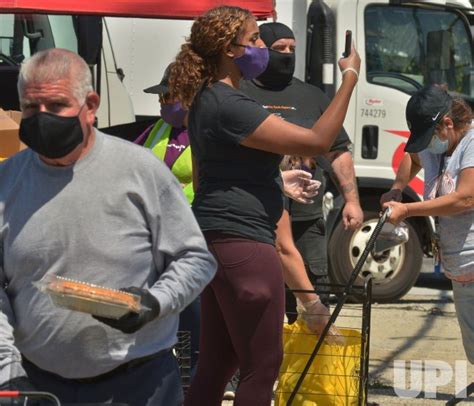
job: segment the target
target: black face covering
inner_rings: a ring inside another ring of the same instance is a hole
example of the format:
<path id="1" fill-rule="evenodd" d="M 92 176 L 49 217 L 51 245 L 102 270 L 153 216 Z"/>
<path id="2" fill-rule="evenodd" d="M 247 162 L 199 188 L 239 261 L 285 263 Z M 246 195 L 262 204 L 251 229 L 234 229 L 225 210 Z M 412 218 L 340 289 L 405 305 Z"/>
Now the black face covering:
<path id="1" fill-rule="evenodd" d="M 271 49 L 271 46 L 277 41 L 281 39 L 294 39 L 294 35 L 291 29 L 287 26 L 281 23 L 276 22 L 260 24 L 260 37 L 269 49 L 269 53 L 270 57 L 267 69 L 256 79 L 266 87 L 276 89 L 285 87 L 291 80 L 293 76 L 295 68 L 295 54 L 283 53 Z"/>
<path id="2" fill-rule="evenodd" d="M 280 88 L 286 86 L 291 80 L 293 76 L 295 68 L 295 53 L 284 53 L 269 49 L 269 62 L 267 68 L 264 73 L 257 77 L 257 80 L 265 86 L 269 88 Z"/>
<path id="3" fill-rule="evenodd" d="M 44 112 L 39 112 L 30 117 L 22 119 L 20 125 L 20 140 L 29 147 L 40 155 L 53 159 L 60 158 L 66 156 L 82 143 L 84 136 L 78 116 L 66 117 Z"/>

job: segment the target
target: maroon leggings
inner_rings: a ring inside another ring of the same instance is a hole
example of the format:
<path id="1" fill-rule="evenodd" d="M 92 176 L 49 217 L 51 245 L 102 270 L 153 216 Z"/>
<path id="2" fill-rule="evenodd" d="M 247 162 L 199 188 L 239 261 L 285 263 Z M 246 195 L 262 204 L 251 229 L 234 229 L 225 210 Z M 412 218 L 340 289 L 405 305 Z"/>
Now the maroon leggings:
<path id="1" fill-rule="evenodd" d="M 225 235 L 214 232 L 207 232 L 206 238 L 210 250 L 218 262 L 217 274 L 201 295 L 201 336 L 197 372 L 188 391 L 185 402 L 185 406 L 220 406 L 226 385 L 236 370 L 240 369 L 240 381 L 234 401 L 234 406 L 271 406 L 273 386 L 277 377 L 282 358 L 282 332 L 284 308 L 284 286 L 280 261 L 275 249 L 272 245 L 258 242 L 240 237 Z"/>

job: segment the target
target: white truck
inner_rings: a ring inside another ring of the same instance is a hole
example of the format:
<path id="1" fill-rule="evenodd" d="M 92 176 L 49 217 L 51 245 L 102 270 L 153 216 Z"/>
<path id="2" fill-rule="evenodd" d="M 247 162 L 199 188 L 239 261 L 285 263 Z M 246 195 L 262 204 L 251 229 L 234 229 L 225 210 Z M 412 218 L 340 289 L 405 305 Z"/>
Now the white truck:
<path id="1" fill-rule="evenodd" d="M 360 77 L 344 125 L 353 142 L 353 154 L 361 201 L 365 216 L 364 225 L 355 232 L 345 232 L 340 220 L 341 197 L 336 198 L 335 208 L 328 220 L 330 271 L 332 281 L 340 283 L 345 282 L 362 252 L 375 225 L 380 211 L 379 196 L 389 189 L 404 152 L 404 145 L 409 134 L 405 118 L 405 106 L 411 94 L 424 85 L 435 83 L 447 86 L 449 90 L 470 100 L 473 95 L 473 52 L 470 26 L 472 21 L 471 4 L 462 0 L 447 1 L 363 0 L 276 0 L 277 20 L 291 26 L 297 39 L 297 55 L 296 76 L 323 89 L 331 97 L 342 79 L 336 63 L 343 51 L 346 30 L 351 30 L 356 47 L 362 58 Z M 159 82 L 164 69 L 177 52 L 192 23 L 188 21 L 157 23 L 145 19 L 107 19 L 118 63 L 126 71 L 125 84 L 130 91 L 137 115 L 145 116 L 158 114 L 157 97 L 143 94 L 142 89 Z M 376 301 L 391 301 L 404 295 L 414 284 L 421 268 L 423 256 L 431 256 L 432 218 L 413 218 L 408 221 L 410 237 L 408 242 L 378 254 L 370 255 L 360 275 L 370 274 L 374 277 L 373 296 Z M 404 192 L 405 201 L 415 201 L 421 198 L 423 187 L 423 177 L 417 177 Z M 150 43 L 154 45 L 151 53 Z"/>
<path id="2" fill-rule="evenodd" d="M 331 276 L 336 283 L 346 281 L 376 224 L 380 209 L 379 196 L 389 189 L 404 152 L 404 147 L 409 133 L 405 118 L 405 106 L 411 94 L 424 85 L 440 84 L 471 102 L 473 94 L 473 46 L 470 26 L 472 22 L 471 5 L 465 1 L 343 0 L 310 1 L 306 19 L 298 22 L 298 15 L 294 13 L 293 26 L 299 36 L 306 36 L 306 57 L 304 61 L 304 73 L 306 81 L 322 88 L 329 95 L 333 94 L 342 79 L 335 62 L 343 53 L 345 29 L 352 30 L 356 47 L 362 58 L 360 77 L 344 125 L 353 142 L 353 156 L 365 221 L 361 228 L 354 233 L 344 231 L 337 210 L 328 227 Z M 400 297 L 408 291 L 417 279 L 422 263 L 423 254 L 431 257 L 432 218 L 409 218 L 410 237 L 408 242 L 381 253 L 369 255 L 361 275 L 372 274 L 374 283 L 373 296 L 377 301 L 389 301 Z M 404 201 L 418 201 L 423 193 L 423 177 L 416 177 L 404 192 Z M 306 27 L 305 33 L 300 27 Z"/>

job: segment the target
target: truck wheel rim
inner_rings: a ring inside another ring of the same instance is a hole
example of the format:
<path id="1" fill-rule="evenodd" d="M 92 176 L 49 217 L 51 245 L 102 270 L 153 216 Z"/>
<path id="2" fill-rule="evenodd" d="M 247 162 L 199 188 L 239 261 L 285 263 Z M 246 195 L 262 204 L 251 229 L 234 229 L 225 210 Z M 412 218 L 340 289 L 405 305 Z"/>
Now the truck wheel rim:
<path id="1" fill-rule="evenodd" d="M 370 274 L 373 278 L 373 283 L 379 285 L 388 283 L 398 275 L 402 268 L 405 259 L 406 251 L 405 244 L 401 244 L 376 255 L 370 253 L 358 277 L 365 277 Z M 349 256 L 353 268 L 362 254 L 377 223 L 377 219 L 367 220 L 358 230 L 353 233 L 350 241 L 349 252 Z"/>

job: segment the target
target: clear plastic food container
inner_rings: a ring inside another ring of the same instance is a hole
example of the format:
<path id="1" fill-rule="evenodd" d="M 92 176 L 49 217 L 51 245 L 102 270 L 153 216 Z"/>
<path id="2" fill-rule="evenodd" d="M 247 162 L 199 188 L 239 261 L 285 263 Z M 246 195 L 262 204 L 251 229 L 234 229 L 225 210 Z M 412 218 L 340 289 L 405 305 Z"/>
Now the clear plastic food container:
<path id="1" fill-rule="evenodd" d="M 113 319 L 118 319 L 130 312 L 138 313 L 141 309 L 140 296 L 125 292 L 120 290 L 112 289 L 93 284 L 55 275 L 45 275 L 38 283 L 39 289 L 49 295 L 56 306 L 65 308 L 76 311 Z"/>

